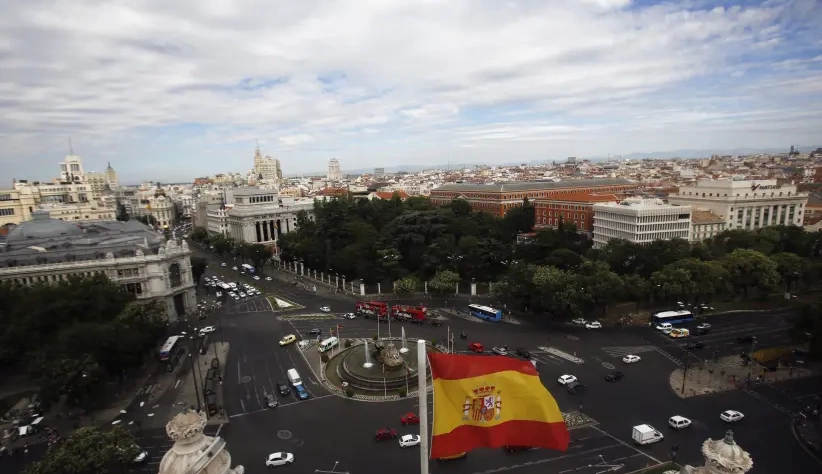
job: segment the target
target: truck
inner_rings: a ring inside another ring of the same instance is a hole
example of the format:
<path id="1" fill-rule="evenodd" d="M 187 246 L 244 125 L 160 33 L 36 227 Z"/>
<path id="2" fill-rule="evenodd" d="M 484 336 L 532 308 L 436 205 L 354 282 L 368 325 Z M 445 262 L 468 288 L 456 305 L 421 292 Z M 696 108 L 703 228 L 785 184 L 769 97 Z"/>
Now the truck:
<path id="1" fill-rule="evenodd" d="M 632 438 L 636 444 L 642 445 L 655 443 L 663 440 L 664 436 L 658 431 L 650 425 L 646 424 L 642 424 L 633 427 Z"/>
<path id="2" fill-rule="evenodd" d="M 418 324 L 424 324 L 427 317 L 427 307 L 423 306 L 416 306 L 418 307 L 403 305 L 394 305 L 392 308 L 392 316 L 399 321 L 407 321 Z"/>
<path id="3" fill-rule="evenodd" d="M 355 312 L 368 319 L 373 318 L 383 321 L 387 321 L 389 317 L 390 308 L 387 303 L 379 301 L 357 301 L 355 307 Z"/>

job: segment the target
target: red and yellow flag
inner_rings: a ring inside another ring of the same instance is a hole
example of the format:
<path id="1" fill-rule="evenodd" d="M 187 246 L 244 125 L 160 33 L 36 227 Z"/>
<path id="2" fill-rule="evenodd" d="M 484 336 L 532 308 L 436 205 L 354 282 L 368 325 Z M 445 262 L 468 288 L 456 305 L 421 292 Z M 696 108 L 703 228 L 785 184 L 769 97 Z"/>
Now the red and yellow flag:
<path id="1" fill-rule="evenodd" d="M 570 438 L 566 425 L 555 400 L 541 382 L 534 366 L 529 361 L 519 360 L 510 357 L 443 354 L 430 352 L 428 356 L 432 372 L 434 401 L 433 432 L 431 457 L 436 459 L 455 455 L 481 447 L 497 448 L 509 445 L 547 448 L 566 451 Z"/>

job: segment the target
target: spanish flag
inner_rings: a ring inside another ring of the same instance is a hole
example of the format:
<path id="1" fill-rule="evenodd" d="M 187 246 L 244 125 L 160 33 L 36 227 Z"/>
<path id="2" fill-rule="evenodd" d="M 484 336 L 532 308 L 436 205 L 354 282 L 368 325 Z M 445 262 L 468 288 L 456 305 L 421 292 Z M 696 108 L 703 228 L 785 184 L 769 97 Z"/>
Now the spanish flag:
<path id="1" fill-rule="evenodd" d="M 430 352 L 428 356 L 431 368 L 434 400 L 433 432 L 431 454 L 434 459 L 452 456 L 481 447 L 497 448 L 509 445 L 547 448 L 566 451 L 570 440 L 566 425 L 555 400 L 541 382 L 535 368 L 530 362 L 502 356 L 480 356 L 447 354 Z"/>

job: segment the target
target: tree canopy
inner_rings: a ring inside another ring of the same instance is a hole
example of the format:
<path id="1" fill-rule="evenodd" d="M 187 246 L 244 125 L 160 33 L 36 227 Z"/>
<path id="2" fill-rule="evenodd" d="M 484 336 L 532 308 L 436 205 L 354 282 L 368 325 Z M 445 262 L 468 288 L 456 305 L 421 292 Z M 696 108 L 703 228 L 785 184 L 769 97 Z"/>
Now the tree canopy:
<path id="1" fill-rule="evenodd" d="M 154 346 L 164 331 L 166 323 L 166 307 L 160 302 L 143 303 L 135 301 L 133 296 L 104 276 L 96 275 L 86 278 L 70 278 L 66 281 L 28 286 L 0 284 L 0 365 L 24 367 L 39 385 L 41 401 L 47 402 L 55 400 L 61 395 L 68 395 L 70 402 L 79 403 L 89 398 L 102 382 L 113 377 L 123 377 L 128 371 L 140 365 L 148 349 Z"/>
<path id="2" fill-rule="evenodd" d="M 72 432 L 69 437 L 48 451 L 43 459 L 33 463 L 26 468 L 25 474 L 103 474 L 124 472 L 139 453 L 140 449 L 131 434 L 120 426 L 105 430 L 92 427 L 83 427 Z"/>

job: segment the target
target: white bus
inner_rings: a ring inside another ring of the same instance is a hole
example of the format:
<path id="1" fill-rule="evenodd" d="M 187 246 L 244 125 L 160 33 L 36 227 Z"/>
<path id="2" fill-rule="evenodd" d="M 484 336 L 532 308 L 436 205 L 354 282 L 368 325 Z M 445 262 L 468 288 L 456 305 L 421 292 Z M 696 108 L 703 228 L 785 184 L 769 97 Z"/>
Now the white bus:
<path id="1" fill-rule="evenodd" d="M 321 354 L 328 351 L 339 345 L 339 341 L 337 337 L 331 337 L 320 342 L 318 350 Z"/>

